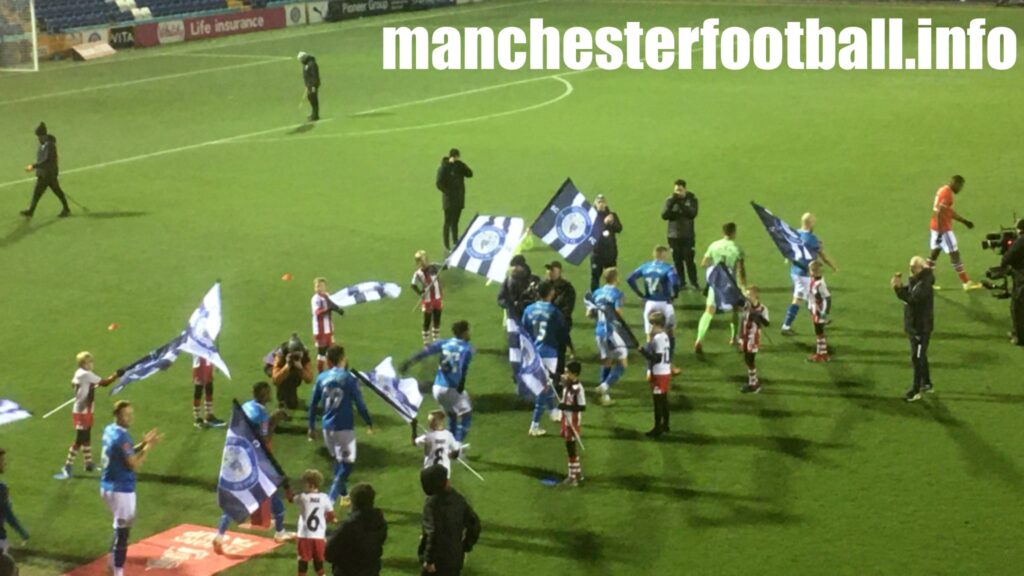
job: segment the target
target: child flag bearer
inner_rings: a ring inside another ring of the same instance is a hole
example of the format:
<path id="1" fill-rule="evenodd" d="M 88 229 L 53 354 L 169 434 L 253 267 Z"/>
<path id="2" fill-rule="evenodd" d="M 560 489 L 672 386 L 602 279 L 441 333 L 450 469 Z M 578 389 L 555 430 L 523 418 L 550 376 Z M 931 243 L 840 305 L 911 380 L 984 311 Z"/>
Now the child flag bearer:
<path id="1" fill-rule="evenodd" d="M 567 363 L 562 379 L 563 390 L 559 406 L 562 418 L 562 426 L 561 435 L 565 439 L 568 458 L 568 476 L 562 485 L 576 488 L 583 479 L 577 444 L 582 448 L 581 435 L 581 413 L 586 409 L 586 404 L 584 388 L 579 379 L 581 364 L 574 360 Z"/>

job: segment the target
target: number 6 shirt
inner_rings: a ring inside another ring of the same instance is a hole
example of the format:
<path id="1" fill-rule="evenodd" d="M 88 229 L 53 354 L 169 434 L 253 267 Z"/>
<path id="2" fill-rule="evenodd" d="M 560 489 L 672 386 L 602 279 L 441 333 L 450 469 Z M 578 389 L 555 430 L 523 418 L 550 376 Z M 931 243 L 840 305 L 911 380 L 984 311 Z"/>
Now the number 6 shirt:
<path id="1" fill-rule="evenodd" d="M 300 515 L 297 530 L 297 538 L 308 539 L 325 539 L 327 521 L 333 520 L 333 511 L 330 498 L 325 494 L 316 491 L 315 493 L 303 493 L 294 495 L 292 499 L 293 503 L 299 506 Z"/>

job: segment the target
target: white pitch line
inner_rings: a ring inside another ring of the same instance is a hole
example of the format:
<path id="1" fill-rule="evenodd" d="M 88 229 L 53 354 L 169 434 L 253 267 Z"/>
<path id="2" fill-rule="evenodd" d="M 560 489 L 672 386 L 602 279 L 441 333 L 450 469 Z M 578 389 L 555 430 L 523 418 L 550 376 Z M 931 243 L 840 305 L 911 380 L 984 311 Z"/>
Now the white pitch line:
<path id="1" fill-rule="evenodd" d="M 22 103 L 105 90 L 146 83 L 192 76 L 202 74 L 250 67 L 282 62 L 278 59 L 266 60 L 211 68 L 205 68 L 191 71 L 126 81 L 84 88 L 38 95 L 16 99 L 0 101 L 0 106 Z"/>
<path id="2" fill-rule="evenodd" d="M 162 55 L 169 57 L 198 57 L 221 58 L 248 59 L 273 60 L 292 61 L 294 58 L 274 55 L 252 54 L 218 54 L 202 52 L 182 52 L 177 54 L 169 53 Z"/>

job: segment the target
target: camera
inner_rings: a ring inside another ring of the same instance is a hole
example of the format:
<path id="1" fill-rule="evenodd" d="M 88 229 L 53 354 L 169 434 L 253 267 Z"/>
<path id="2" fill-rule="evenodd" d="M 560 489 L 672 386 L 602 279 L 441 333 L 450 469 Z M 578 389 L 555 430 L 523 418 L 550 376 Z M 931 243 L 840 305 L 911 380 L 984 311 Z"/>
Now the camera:
<path id="1" fill-rule="evenodd" d="M 1017 229 L 1012 228 L 1001 228 L 999 232 L 987 233 L 981 244 L 982 249 L 996 251 L 1000 256 L 1005 253 L 1016 239 L 1018 235 Z"/>
<path id="2" fill-rule="evenodd" d="M 1000 256 L 1004 255 L 1018 238 L 1019 232 L 1018 227 L 1000 227 L 999 231 L 986 234 L 985 238 L 981 243 L 982 249 L 995 251 Z M 987 281 L 981 282 L 985 288 L 993 292 L 993 297 L 1000 299 L 1007 299 L 1011 297 L 1009 283 L 1010 275 L 1008 269 L 1001 266 L 988 268 L 985 274 Z"/>

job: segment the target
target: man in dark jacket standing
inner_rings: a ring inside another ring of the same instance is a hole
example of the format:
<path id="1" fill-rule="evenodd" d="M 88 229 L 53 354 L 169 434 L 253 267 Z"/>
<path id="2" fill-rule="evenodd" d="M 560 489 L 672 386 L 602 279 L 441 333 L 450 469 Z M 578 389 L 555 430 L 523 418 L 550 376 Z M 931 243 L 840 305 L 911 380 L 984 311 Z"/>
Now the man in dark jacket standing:
<path id="1" fill-rule="evenodd" d="M 444 215 L 443 236 L 445 249 L 450 251 L 457 243 L 459 238 L 459 220 L 461 213 L 465 206 L 465 178 L 473 178 L 473 172 L 460 158 L 460 151 L 453 147 L 447 156 L 442 158 L 436 176 L 436 186 L 442 194 L 442 199 Z"/>
<path id="2" fill-rule="evenodd" d="M 604 229 L 595 246 L 591 256 L 591 293 L 600 286 L 602 274 L 605 269 L 617 266 L 617 234 L 622 232 L 623 227 L 616 213 L 611 211 L 603 194 L 599 194 L 595 196 L 594 205 L 600 219 L 604 221 Z"/>
<path id="3" fill-rule="evenodd" d="M 352 511 L 326 543 L 325 559 L 332 564 L 332 576 L 376 576 L 380 574 L 383 546 L 387 538 L 387 524 L 381 511 L 374 506 L 375 492 L 370 484 L 360 483 L 353 487 L 350 493 Z"/>
<path id="4" fill-rule="evenodd" d="M 45 124 L 41 122 L 35 130 L 39 143 L 36 163 L 26 166 L 26 172 L 35 171 L 37 178 L 30 207 L 21 212 L 22 215 L 31 218 L 41 197 L 47 188 L 51 189 L 63 205 L 63 209 L 58 216 L 62 218 L 70 215 L 70 211 L 65 194 L 61 188 L 58 179 L 59 170 L 58 163 L 58 156 L 55 137 L 49 133 Z"/>
<path id="5" fill-rule="evenodd" d="M 567 352 L 575 358 L 575 350 L 571 336 L 571 331 L 573 324 L 572 316 L 576 303 L 577 295 L 574 287 L 562 274 L 562 265 L 558 260 L 545 265 L 547 272 L 547 278 L 552 284 L 555 294 L 552 304 L 562 313 L 565 324 L 567 337 L 558 355 L 558 363 L 554 379 L 557 383 L 564 370 Z"/>
<path id="6" fill-rule="evenodd" d="M 427 496 L 424 507 L 421 539 L 419 547 L 419 557 L 423 567 L 421 575 L 448 576 L 459 576 L 463 567 L 465 554 L 471 551 L 478 540 L 481 530 L 480 520 L 463 496 L 451 488 L 447 475 L 447 471 L 442 465 L 434 465 L 421 471 L 421 484 Z"/>
<path id="7" fill-rule="evenodd" d="M 304 52 L 299 52 L 297 57 L 303 68 L 303 77 L 305 88 L 307 98 L 311 106 L 311 113 L 307 120 L 311 121 L 319 121 L 319 98 L 320 78 L 318 64 L 313 56 Z"/>
<path id="8" fill-rule="evenodd" d="M 681 282 L 681 289 L 685 289 L 687 279 L 693 288 L 699 290 L 695 260 L 695 232 L 694 221 L 698 214 L 698 199 L 693 193 L 687 190 L 685 180 L 679 179 L 675 181 L 673 194 L 665 202 L 661 215 L 663 220 L 667 221 L 667 236 L 668 244 L 672 251 L 675 268 Z"/>
<path id="9" fill-rule="evenodd" d="M 934 276 L 932 270 L 920 256 L 914 256 L 910 262 L 911 276 L 907 285 L 903 285 L 901 273 L 896 273 L 890 281 L 897 297 L 905 303 L 904 314 L 904 328 L 909 337 L 911 348 L 911 359 L 914 373 L 913 384 L 905 396 L 906 402 L 914 402 L 920 399 L 923 392 L 931 392 L 933 388 L 930 376 L 927 354 L 930 336 L 933 329 Z"/>

